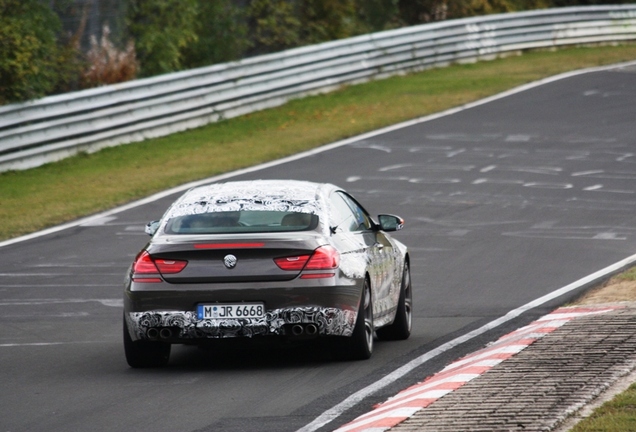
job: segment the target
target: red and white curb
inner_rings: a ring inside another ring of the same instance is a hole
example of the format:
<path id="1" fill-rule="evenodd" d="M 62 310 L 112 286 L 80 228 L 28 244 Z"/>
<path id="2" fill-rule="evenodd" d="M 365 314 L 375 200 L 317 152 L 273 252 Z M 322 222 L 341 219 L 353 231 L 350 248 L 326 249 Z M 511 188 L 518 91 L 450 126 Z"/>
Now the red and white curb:
<path id="1" fill-rule="evenodd" d="M 496 365 L 518 353 L 539 339 L 555 330 L 575 318 L 582 316 L 605 313 L 616 309 L 619 307 L 565 307 L 556 310 L 532 323 L 502 337 L 488 346 L 451 364 L 438 373 L 428 378 L 422 382 L 404 390 L 385 402 L 376 406 L 372 411 L 357 418 L 351 422 L 337 429 L 336 432 L 379 432 L 386 431 L 412 416 L 418 411 L 428 406 L 438 399 L 478 377 Z"/>

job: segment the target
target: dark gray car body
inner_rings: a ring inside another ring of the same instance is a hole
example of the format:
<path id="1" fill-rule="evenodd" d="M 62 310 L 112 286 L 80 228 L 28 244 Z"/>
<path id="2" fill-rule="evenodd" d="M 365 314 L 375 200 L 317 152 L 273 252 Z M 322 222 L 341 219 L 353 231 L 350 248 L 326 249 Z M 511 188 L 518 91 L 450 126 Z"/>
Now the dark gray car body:
<path id="1" fill-rule="evenodd" d="M 282 180 L 265 180 L 216 184 L 190 190 L 174 203 L 159 222 L 152 227 L 153 237 L 135 260 L 148 259 L 170 266 L 185 261 L 185 267 L 177 272 L 141 272 L 137 262 L 133 263 L 126 277 L 124 297 L 125 330 L 132 341 L 160 341 L 164 343 L 201 343 L 215 338 L 273 336 L 293 337 L 304 336 L 352 336 L 366 285 L 370 286 L 372 305 L 372 325 L 374 330 L 391 324 L 395 318 L 408 255 L 407 248 L 384 231 L 350 195 L 334 185 Z M 185 218 L 215 216 L 214 212 L 237 212 L 246 216 L 256 211 L 301 213 L 318 222 L 306 229 L 288 231 L 277 224 L 264 228 L 241 225 L 236 232 L 189 232 L 198 228 L 183 228 Z M 306 269 L 286 270 L 277 266 L 275 259 L 310 255 L 321 247 L 336 251 L 339 261 L 336 268 L 311 270 Z M 206 319 L 199 314 L 199 305 L 212 306 L 226 304 L 264 305 L 264 315 L 254 318 L 246 316 Z M 380 215 L 388 230 L 401 229 L 402 220 L 391 215 Z M 352 205 L 351 216 L 345 215 Z"/>

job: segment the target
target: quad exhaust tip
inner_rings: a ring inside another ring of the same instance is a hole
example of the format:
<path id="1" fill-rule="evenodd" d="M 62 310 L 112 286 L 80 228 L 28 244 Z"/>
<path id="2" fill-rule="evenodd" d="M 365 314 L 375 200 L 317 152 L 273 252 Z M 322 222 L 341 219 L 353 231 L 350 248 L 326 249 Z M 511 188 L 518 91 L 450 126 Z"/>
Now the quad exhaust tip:
<path id="1" fill-rule="evenodd" d="M 148 328 L 146 335 L 150 340 L 167 339 L 172 338 L 173 334 L 172 330 L 168 328 L 156 329 L 158 328 L 150 328 L 149 330 Z"/>
<path id="2" fill-rule="evenodd" d="M 313 336 L 317 334 L 318 333 L 318 329 L 316 325 L 314 324 L 300 325 L 302 324 L 296 324 L 292 326 L 291 331 L 294 336 L 300 336 L 304 334 L 308 336 Z"/>

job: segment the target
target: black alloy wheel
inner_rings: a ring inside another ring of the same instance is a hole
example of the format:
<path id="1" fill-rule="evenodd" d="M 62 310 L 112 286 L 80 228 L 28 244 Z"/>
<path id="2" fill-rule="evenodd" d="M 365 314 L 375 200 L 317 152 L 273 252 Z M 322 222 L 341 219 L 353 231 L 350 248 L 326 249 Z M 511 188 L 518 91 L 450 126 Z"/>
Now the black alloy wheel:
<path id="1" fill-rule="evenodd" d="M 373 306 L 371 290 L 368 279 L 366 279 L 364 285 L 362 296 L 354 330 L 352 336 L 348 338 L 348 342 L 344 348 L 344 357 L 351 360 L 363 360 L 368 359 L 372 356 L 374 341 L 374 335 Z"/>

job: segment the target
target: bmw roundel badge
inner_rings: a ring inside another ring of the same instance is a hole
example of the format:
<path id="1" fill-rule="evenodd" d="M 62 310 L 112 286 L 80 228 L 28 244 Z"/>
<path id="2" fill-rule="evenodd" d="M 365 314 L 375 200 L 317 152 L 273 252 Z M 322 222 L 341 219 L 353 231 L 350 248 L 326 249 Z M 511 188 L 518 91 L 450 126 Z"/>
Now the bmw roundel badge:
<path id="1" fill-rule="evenodd" d="M 229 254 L 224 257 L 223 261 L 225 266 L 229 269 L 233 269 L 236 265 L 238 260 L 237 260 L 236 256 L 232 255 L 233 254 Z"/>

